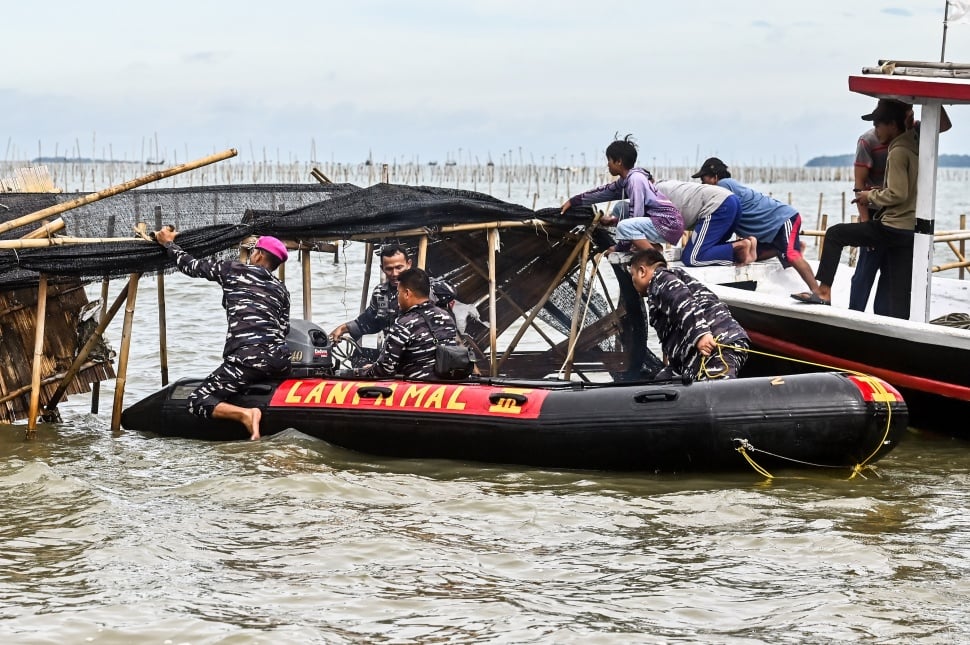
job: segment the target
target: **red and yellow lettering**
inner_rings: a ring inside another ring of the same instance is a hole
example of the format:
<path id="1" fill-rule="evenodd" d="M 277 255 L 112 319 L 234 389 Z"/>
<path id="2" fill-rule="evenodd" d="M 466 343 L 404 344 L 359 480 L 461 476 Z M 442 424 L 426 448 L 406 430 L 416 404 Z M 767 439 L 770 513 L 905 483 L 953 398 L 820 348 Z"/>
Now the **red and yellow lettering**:
<path id="1" fill-rule="evenodd" d="M 335 382 L 326 399 L 326 403 L 329 404 L 343 405 L 347 395 L 357 384 L 352 382 Z M 357 399 L 356 394 L 355 395 L 355 399 Z"/>
<path id="2" fill-rule="evenodd" d="M 353 381 L 307 378 L 283 381 L 275 391 L 270 402 L 270 407 L 302 407 L 310 409 L 344 409 L 381 407 L 398 411 L 403 414 L 423 413 L 432 414 L 487 416 L 534 419 L 538 417 L 550 391 L 542 389 L 508 388 L 486 385 L 418 383 L 395 381 L 359 382 Z M 389 389 L 391 394 L 364 401 L 358 394 L 359 388 L 376 387 Z M 866 383 L 859 383 L 861 391 L 872 401 L 874 394 L 885 396 L 890 393 Z M 518 403 L 511 397 L 515 394 L 528 395 L 528 401 Z"/>
<path id="3" fill-rule="evenodd" d="M 297 392 L 304 382 L 298 380 L 294 381 L 289 391 L 286 396 L 285 401 L 287 403 L 301 403 L 302 401 L 300 397 Z"/>
<path id="4" fill-rule="evenodd" d="M 322 399 L 322 396 L 328 384 L 326 381 L 321 381 L 320 383 L 316 384 L 304 398 L 303 402 L 308 404 L 311 403 L 320 403 Z"/>
<path id="5" fill-rule="evenodd" d="M 447 390 L 447 386 L 442 385 L 437 387 L 425 403 L 423 407 L 428 408 L 434 407 L 436 409 L 441 409 L 445 394 Z"/>
<path id="6" fill-rule="evenodd" d="M 452 392 L 450 397 L 446 405 L 446 409 L 453 410 L 464 410 L 466 406 L 465 402 L 457 400 L 459 396 L 465 388 L 462 386 L 456 386 Z"/>
<path id="7" fill-rule="evenodd" d="M 377 398 L 374 403 L 375 407 L 383 404 L 386 407 L 393 407 L 394 403 L 394 395 L 398 386 L 398 383 L 392 383 L 387 386 L 391 391 L 391 395 L 386 398 L 382 395 Z"/>
<path id="8" fill-rule="evenodd" d="M 402 395 L 400 402 L 400 407 L 406 407 L 410 404 L 416 407 L 420 407 L 423 399 L 430 387 L 430 385 L 426 385 L 420 386 L 412 384 L 405 391 Z M 413 398 L 414 400 L 413 405 L 409 400 Z"/>

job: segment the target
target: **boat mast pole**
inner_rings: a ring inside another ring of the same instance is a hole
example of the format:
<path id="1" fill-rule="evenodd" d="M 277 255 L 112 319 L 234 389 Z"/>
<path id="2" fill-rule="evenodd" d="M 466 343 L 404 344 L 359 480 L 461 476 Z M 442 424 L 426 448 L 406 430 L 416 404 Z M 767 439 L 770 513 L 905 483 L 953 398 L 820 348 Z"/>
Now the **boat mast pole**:
<path id="1" fill-rule="evenodd" d="M 926 323 L 930 318 L 931 282 L 933 265 L 938 143 L 942 105 L 941 101 L 929 101 L 921 106 L 921 116 L 919 146 L 919 167 L 917 180 L 916 225 L 914 237 L 912 283 L 910 310 L 910 319 Z"/>
<path id="2" fill-rule="evenodd" d="M 949 0 L 945 0 L 945 8 L 944 13 L 943 28 L 942 41 L 940 62 L 943 63 L 945 60 L 945 53 L 946 41 L 948 25 L 948 18 Z"/>

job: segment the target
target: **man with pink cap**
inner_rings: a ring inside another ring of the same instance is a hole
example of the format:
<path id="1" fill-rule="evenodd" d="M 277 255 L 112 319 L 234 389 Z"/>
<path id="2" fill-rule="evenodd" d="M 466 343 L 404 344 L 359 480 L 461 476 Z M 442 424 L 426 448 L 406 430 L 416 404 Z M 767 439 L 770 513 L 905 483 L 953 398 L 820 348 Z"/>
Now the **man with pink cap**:
<path id="1" fill-rule="evenodd" d="M 170 226 L 155 232 L 155 239 L 174 260 L 179 271 L 191 277 L 200 277 L 219 283 L 223 290 L 222 302 L 227 314 L 228 326 L 222 364 L 188 397 L 188 408 L 192 413 L 204 418 L 236 420 L 244 426 L 253 441 L 260 438 L 261 409 L 245 408 L 230 403 L 226 400 L 251 384 L 269 378 L 285 376 L 290 368 L 290 352 L 286 343 L 286 336 L 289 331 L 290 299 L 288 289 L 273 273 L 288 257 L 286 247 L 279 239 L 269 236 L 260 237 L 250 252 L 248 262 L 196 259 L 173 242 L 177 234 Z"/>

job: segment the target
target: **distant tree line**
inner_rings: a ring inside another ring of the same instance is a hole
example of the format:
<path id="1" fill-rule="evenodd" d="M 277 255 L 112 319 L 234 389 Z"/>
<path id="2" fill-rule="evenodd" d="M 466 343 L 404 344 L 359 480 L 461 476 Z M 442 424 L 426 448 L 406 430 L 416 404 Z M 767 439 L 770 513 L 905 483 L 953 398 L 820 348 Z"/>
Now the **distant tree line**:
<path id="1" fill-rule="evenodd" d="M 806 162 L 805 167 L 840 167 L 851 166 L 854 164 L 855 154 L 847 154 L 845 155 L 836 155 L 815 157 Z M 970 155 L 943 154 L 939 156 L 938 167 L 970 167 Z"/>

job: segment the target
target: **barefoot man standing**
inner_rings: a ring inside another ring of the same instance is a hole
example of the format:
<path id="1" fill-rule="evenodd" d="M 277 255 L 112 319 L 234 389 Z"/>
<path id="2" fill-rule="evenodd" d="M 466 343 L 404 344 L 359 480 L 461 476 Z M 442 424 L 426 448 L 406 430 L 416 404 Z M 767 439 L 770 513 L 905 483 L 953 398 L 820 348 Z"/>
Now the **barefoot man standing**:
<path id="1" fill-rule="evenodd" d="M 251 251 L 247 262 L 196 259 L 173 242 L 177 234 L 170 226 L 155 232 L 155 239 L 175 261 L 179 271 L 191 277 L 200 277 L 219 283 L 223 290 L 222 304 L 226 310 L 228 326 L 222 362 L 188 398 L 188 409 L 194 414 L 203 418 L 236 420 L 244 426 L 252 440 L 260 439 L 261 410 L 257 408 L 244 408 L 230 403 L 226 400 L 250 384 L 269 378 L 285 376 L 290 368 L 290 352 L 285 341 L 289 328 L 290 298 L 285 285 L 271 273 L 289 257 L 285 245 L 275 237 L 261 236 Z"/>

